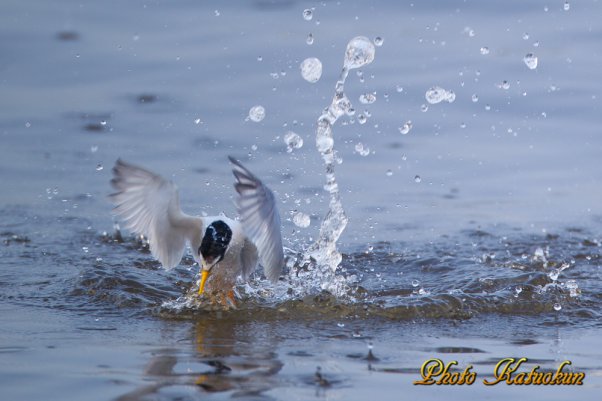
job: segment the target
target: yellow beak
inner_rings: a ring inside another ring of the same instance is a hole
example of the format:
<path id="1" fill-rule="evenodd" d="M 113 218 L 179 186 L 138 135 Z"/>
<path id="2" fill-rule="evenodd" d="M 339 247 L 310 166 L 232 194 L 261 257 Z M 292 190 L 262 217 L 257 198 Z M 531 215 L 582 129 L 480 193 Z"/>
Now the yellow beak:
<path id="1" fill-rule="evenodd" d="M 210 273 L 208 270 L 202 270 L 201 273 L 201 280 L 199 288 L 199 295 L 202 295 L 204 291 L 204 289 L 205 283 Z"/>

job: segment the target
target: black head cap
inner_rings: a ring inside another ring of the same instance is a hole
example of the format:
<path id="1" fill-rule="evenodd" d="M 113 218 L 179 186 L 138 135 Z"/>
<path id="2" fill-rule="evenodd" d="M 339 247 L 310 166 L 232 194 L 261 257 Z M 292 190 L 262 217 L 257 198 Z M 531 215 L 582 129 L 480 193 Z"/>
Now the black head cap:
<path id="1" fill-rule="evenodd" d="M 201 245 L 198 251 L 206 262 L 210 266 L 220 261 L 224 256 L 232 237 L 232 231 L 226 223 L 220 220 L 218 220 L 213 222 L 208 226 L 202 239 Z"/>

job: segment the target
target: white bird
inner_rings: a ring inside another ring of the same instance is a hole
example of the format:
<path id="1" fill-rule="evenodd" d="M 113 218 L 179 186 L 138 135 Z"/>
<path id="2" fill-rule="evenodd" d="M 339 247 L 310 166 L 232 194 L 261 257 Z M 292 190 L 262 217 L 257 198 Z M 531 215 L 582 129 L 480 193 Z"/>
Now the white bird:
<path id="1" fill-rule="evenodd" d="M 238 194 L 236 202 L 240 222 L 223 216 L 195 217 L 183 213 L 180 208 L 178 190 L 175 184 L 143 168 L 129 164 L 118 158 L 115 164 L 111 183 L 116 192 L 108 196 L 115 206 L 113 212 L 125 222 L 127 228 L 148 238 L 152 255 L 168 270 L 179 264 L 187 244 L 191 246 L 193 257 L 201 267 L 201 280 L 198 294 L 203 294 L 208 276 L 208 294 L 219 297 L 224 305 L 228 299 L 234 305 L 233 288 L 237 277 L 241 276 L 246 280 L 255 269 L 260 258 L 267 278 L 274 282 L 278 281 L 284 262 L 280 219 L 273 192 L 239 162 L 229 156 L 236 180 L 235 187 Z"/>

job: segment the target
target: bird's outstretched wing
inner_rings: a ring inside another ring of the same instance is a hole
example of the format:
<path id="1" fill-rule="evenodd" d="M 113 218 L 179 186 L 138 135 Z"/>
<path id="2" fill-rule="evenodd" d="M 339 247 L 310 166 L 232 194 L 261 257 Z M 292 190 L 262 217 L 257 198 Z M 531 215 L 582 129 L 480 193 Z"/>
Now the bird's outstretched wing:
<path id="1" fill-rule="evenodd" d="M 175 184 L 147 170 L 125 162 L 119 158 L 113 168 L 113 177 L 111 183 L 116 192 L 108 196 L 114 204 L 114 213 L 123 219 L 127 228 L 138 234 L 145 235 L 149 240 L 151 253 L 166 268 L 172 268 L 178 265 L 183 255 L 187 241 L 191 242 L 202 233 L 202 219 L 186 215 L 180 209 L 178 191 Z"/>
<path id="2" fill-rule="evenodd" d="M 243 228 L 247 234 L 256 245 L 266 277 L 273 282 L 277 281 L 282 271 L 284 260 L 282 243 L 280 218 L 276 204 L 275 198 L 271 190 L 234 158 L 228 157 L 233 166 L 233 173 L 237 181 L 234 186 L 239 195 L 236 201 L 238 212 L 240 216 Z"/>

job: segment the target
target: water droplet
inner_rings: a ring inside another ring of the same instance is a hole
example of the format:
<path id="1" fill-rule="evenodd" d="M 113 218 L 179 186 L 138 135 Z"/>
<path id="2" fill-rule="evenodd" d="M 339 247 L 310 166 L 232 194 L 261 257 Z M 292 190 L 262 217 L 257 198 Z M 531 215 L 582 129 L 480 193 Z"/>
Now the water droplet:
<path id="1" fill-rule="evenodd" d="M 304 10 L 303 11 L 303 16 L 304 20 L 308 21 L 312 20 L 313 16 L 313 12 L 312 9 L 306 9 Z"/>
<path id="2" fill-rule="evenodd" d="M 570 9 L 570 3 L 567 1 L 566 0 L 563 7 L 564 11 L 569 11 Z"/>
<path id="3" fill-rule="evenodd" d="M 367 122 L 367 118 L 365 114 L 362 113 L 358 115 L 357 119 L 358 123 L 362 125 L 366 123 Z"/>
<path id="4" fill-rule="evenodd" d="M 310 216 L 304 213 L 298 211 L 293 214 L 293 223 L 297 226 L 301 228 L 306 228 L 310 226 L 311 221 Z"/>
<path id="5" fill-rule="evenodd" d="M 389 177 L 393 175 L 393 171 L 391 169 L 387 169 L 386 173 L 386 177 L 387 176 Z"/>
<path id="6" fill-rule="evenodd" d="M 102 164 L 100 162 L 98 165 L 97 163 L 96 170 L 97 171 L 102 171 L 104 168 Z"/>
<path id="7" fill-rule="evenodd" d="M 375 52 L 375 48 L 372 42 L 367 37 L 359 36 L 352 39 L 348 44 L 346 50 L 344 63 L 344 67 L 348 69 L 356 69 L 370 63 L 374 60 Z"/>
<path id="8" fill-rule="evenodd" d="M 472 102 L 476 103 L 477 101 L 478 103 L 479 97 L 477 94 L 473 94 L 471 98 Z"/>
<path id="9" fill-rule="evenodd" d="M 303 140 L 299 135 L 292 131 L 288 131 L 284 136 L 283 139 L 284 141 L 287 146 L 287 152 L 290 153 L 295 149 L 300 149 L 303 145 Z"/>
<path id="10" fill-rule="evenodd" d="M 485 108 L 486 111 L 490 111 L 491 109 L 491 107 L 488 103 L 485 107 Z"/>
<path id="11" fill-rule="evenodd" d="M 420 107 L 421 112 L 427 112 L 428 110 L 428 106 L 426 104 L 422 104 Z"/>
<path id="12" fill-rule="evenodd" d="M 425 98 L 429 104 L 436 104 L 445 101 L 451 103 L 455 100 L 456 94 L 452 91 L 448 91 L 438 86 L 434 86 L 427 90 L 425 94 Z"/>
<path id="13" fill-rule="evenodd" d="M 102 120 L 101 122 L 100 120 L 100 124 L 101 126 L 105 126 L 107 125 L 107 121 L 106 120 Z"/>
<path id="14" fill-rule="evenodd" d="M 249 111 L 249 113 L 248 117 L 251 121 L 258 122 L 262 121 L 265 117 L 265 109 L 262 105 L 257 105 L 252 107 Z"/>
<path id="15" fill-rule="evenodd" d="M 221 15 L 220 11 L 216 9 L 215 11 L 214 9 L 214 14 L 217 18 L 218 17 Z"/>
<path id="16" fill-rule="evenodd" d="M 98 150 L 98 146 L 94 145 L 90 148 L 91 153 L 96 153 Z"/>
<path id="17" fill-rule="evenodd" d="M 300 66 L 301 72 L 302 77 L 307 81 L 311 83 L 315 83 L 320 79 L 322 72 L 322 64 L 320 60 L 316 58 L 307 58 L 302 62 Z"/>
<path id="18" fill-rule="evenodd" d="M 411 120 L 407 120 L 400 128 L 399 126 L 399 132 L 404 135 L 408 134 L 410 131 L 412 127 L 412 122 Z"/>
<path id="19" fill-rule="evenodd" d="M 559 303 L 555 303 L 553 307 L 555 311 L 560 311 L 562 308 L 561 304 Z"/>
<path id="20" fill-rule="evenodd" d="M 530 36 L 528 33 L 524 33 L 522 37 L 523 40 L 528 40 Z"/>
<path id="21" fill-rule="evenodd" d="M 566 286 L 568 290 L 569 288 L 570 294 L 568 294 L 572 297 L 577 297 L 579 293 L 578 290 L 578 285 L 576 281 L 574 280 L 569 280 L 566 282 Z"/>
<path id="22" fill-rule="evenodd" d="M 396 91 L 399 93 L 403 92 L 404 88 L 400 85 L 397 85 L 396 87 Z"/>
<path id="23" fill-rule="evenodd" d="M 418 287 L 420 285 L 420 281 L 415 279 L 413 281 L 412 279 L 411 285 L 414 287 Z"/>
<path id="24" fill-rule="evenodd" d="M 377 46 L 379 47 L 383 45 L 384 41 L 382 37 L 378 36 L 376 38 L 375 36 L 374 42 L 375 46 Z"/>
<path id="25" fill-rule="evenodd" d="M 504 90 L 508 90 L 510 87 L 509 81 L 505 80 L 503 82 L 496 85 L 499 88 Z"/>
<path id="26" fill-rule="evenodd" d="M 538 57 L 536 56 L 532 53 L 529 53 L 524 56 L 523 60 L 527 67 L 532 70 L 536 69 L 538 65 Z"/>
<path id="27" fill-rule="evenodd" d="M 481 47 L 480 50 L 480 54 L 483 55 L 488 55 L 490 53 L 490 49 L 487 47 Z"/>
<path id="28" fill-rule="evenodd" d="M 362 156 L 367 156 L 370 154 L 370 150 L 368 147 L 364 147 L 364 145 L 360 142 L 355 145 L 355 151 L 361 155 Z"/>
<path id="29" fill-rule="evenodd" d="M 375 102 L 376 101 L 376 97 L 375 94 L 371 93 L 365 93 L 359 96 L 359 101 L 363 104 L 371 104 Z"/>
<path id="30" fill-rule="evenodd" d="M 417 175 L 414 177 L 414 181 L 417 183 L 420 183 L 422 179 L 421 178 L 419 175 Z"/>
<path id="31" fill-rule="evenodd" d="M 26 122 L 25 125 L 26 128 L 30 128 L 31 127 L 31 123 L 30 122 Z"/>
<path id="32" fill-rule="evenodd" d="M 262 56 L 258 56 L 257 59 L 257 61 L 261 62 L 262 60 L 263 62 L 263 57 Z"/>
<path id="33" fill-rule="evenodd" d="M 197 125 L 201 123 L 202 122 L 200 118 L 198 118 L 194 120 L 194 123 Z"/>
<path id="34" fill-rule="evenodd" d="M 84 253 L 88 253 L 89 252 L 89 248 L 85 246 L 83 246 L 82 249 Z"/>
<path id="35" fill-rule="evenodd" d="M 306 39 L 306 43 L 309 45 L 312 45 L 314 42 L 314 38 L 312 33 L 309 33 Z"/>

